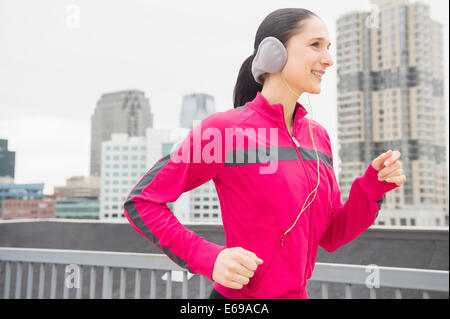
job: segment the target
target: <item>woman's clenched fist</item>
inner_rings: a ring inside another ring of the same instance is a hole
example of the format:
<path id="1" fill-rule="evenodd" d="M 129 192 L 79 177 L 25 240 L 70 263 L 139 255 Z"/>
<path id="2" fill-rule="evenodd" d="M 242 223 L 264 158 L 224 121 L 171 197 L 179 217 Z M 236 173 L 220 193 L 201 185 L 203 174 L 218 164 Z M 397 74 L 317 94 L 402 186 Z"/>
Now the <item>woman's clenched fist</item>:
<path id="1" fill-rule="evenodd" d="M 398 186 L 400 186 L 407 181 L 402 168 L 402 163 L 398 160 L 401 155 L 399 151 L 394 151 L 390 150 L 380 155 L 371 162 L 373 167 L 378 171 L 378 181 L 385 181 L 390 183 L 394 183 Z"/>
<path id="2" fill-rule="evenodd" d="M 212 275 L 212 279 L 216 282 L 226 287 L 234 289 L 241 289 L 244 285 L 248 284 L 258 266 L 263 263 L 263 260 L 259 258 L 252 252 L 241 247 L 225 248 L 219 253 L 216 259 Z"/>

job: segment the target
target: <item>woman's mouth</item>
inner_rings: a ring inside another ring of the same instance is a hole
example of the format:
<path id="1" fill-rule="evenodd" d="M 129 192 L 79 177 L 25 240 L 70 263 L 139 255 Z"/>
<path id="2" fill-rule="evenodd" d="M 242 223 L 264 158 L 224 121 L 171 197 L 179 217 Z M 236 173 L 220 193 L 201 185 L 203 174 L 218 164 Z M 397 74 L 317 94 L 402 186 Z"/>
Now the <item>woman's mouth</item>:
<path id="1" fill-rule="evenodd" d="M 322 76 L 323 74 L 316 71 L 311 71 L 311 72 L 315 77 L 321 81 L 322 80 Z"/>

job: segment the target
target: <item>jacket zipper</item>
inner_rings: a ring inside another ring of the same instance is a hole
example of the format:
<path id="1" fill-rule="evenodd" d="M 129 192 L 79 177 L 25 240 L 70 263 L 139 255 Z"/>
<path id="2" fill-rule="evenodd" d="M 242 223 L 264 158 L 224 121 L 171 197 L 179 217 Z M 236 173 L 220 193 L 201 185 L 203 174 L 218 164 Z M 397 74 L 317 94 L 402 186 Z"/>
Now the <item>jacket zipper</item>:
<path id="1" fill-rule="evenodd" d="M 295 136 L 295 117 L 294 119 L 293 134 L 292 136 L 290 135 L 286 124 L 284 120 L 283 123 L 284 121 L 286 131 L 292 142 L 294 143 L 296 147 L 295 148 L 298 156 L 301 162 L 307 176 L 308 177 L 309 189 L 312 187 L 308 172 L 307 171 L 305 167 L 299 151 L 298 148 L 299 146 L 300 148 L 300 144 L 294 136 Z M 310 246 L 308 242 L 308 247 L 306 259 L 306 263 L 305 272 L 302 279 L 306 280 L 306 274 L 308 270 L 309 256 L 310 250 L 309 248 Z M 284 232 L 282 237 L 281 240 L 280 246 L 277 251 L 283 247 L 284 245 L 284 239 L 288 232 Z M 299 217 L 302 213 L 301 211 L 297 217 L 297 218 L 293 225 L 295 225 Z M 309 224 L 308 230 L 309 235 L 311 231 L 311 230 Z M 283 120 L 284 118 L 284 109 L 282 109 L 283 115 Z M 290 228 L 293 227 L 292 225 Z"/>
<path id="2" fill-rule="evenodd" d="M 294 147 L 298 156 L 299 160 L 303 163 L 298 147 L 300 147 L 300 144 L 294 136 L 295 136 L 295 119 L 294 117 L 294 122 L 292 136 L 290 135 L 285 121 L 283 121 L 287 133 L 294 145 Z M 290 230 L 289 228 L 289 231 L 283 233 L 280 244 L 280 248 L 284 246 L 284 241 L 285 237 Z M 303 164 L 303 168 L 308 176 L 309 188 L 311 188 L 311 184 L 309 178 L 309 176 Z M 297 218 L 293 225 L 295 225 L 299 217 L 302 213 L 302 212 L 297 215 Z M 285 118 L 284 115 L 284 109 L 282 109 L 283 115 L 283 119 Z M 292 225 L 290 228 L 293 227 Z"/>

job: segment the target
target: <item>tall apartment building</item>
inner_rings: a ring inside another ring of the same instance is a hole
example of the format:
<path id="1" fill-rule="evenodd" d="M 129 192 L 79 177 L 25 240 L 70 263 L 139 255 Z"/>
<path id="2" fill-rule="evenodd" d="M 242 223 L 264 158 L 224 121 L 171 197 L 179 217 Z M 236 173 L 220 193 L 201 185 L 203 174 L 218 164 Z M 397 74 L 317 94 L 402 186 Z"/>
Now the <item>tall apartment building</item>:
<path id="1" fill-rule="evenodd" d="M 441 219 L 434 224 L 443 224 L 442 218 L 446 215 L 448 224 L 448 177 L 446 153 L 447 136 L 444 96 L 443 49 L 442 24 L 431 19 L 429 6 L 420 2 L 411 3 L 406 0 L 372 0 L 373 12 L 353 11 L 340 16 L 337 22 L 338 119 L 338 127 L 340 147 L 339 154 L 341 161 L 339 181 L 344 202 L 348 197 L 351 185 L 355 178 L 362 174 L 371 160 L 388 149 L 399 150 L 401 154 L 401 161 L 407 181 L 402 186 L 388 193 L 382 207 L 389 209 L 428 205 L 442 209 Z M 407 217 L 408 225 L 419 225 L 417 221 Z"/>
<path id="2" fill-rule="evenodd" d="M 4 182 L 13 183 L 14 178 L 15 166 L 15 152 L 9 151 L 8 148 L 8 140 L 4 139 L 0 139 L 0 183 L 4 181 Z"/>
<path id="3" fill-rule="evenodd" d="M 146 159 L 147 153 L 147 145 L 145 137 L 130 137 L 124 133 L 113 133 L 110 140 L 102 143 L 101 179 L 100 196 L 100 219 L 110 219 L 125 218 L 123 210 L 123 204 L 131 190 L 138 181 L 147 171 Z"/>
<path id="4" fill-rule="evenodd" d="M 101 176 L 101 170 L 100 166 L 101 158 L 101 143 L 110 139 L 112 133 L 125 133 L 129 136 L 145 136 L 145 130 L 153 126 L 153 114 L 151 113 L 150 106 L 148 99 L 142 91 L 134 90 L 123 91 L 103 94 L 98 102 L 94 113 L 91 118 L 91 130 L 90 173 L 91 176 Z"/>
<path id="5" fill-rule="evenodd" d="M 183 98 L 180 115 L 180 127 L 191 129 L 197 121 L 200 121 L 216 111 L 214 97 L 210 95 L 206 94 L 192 94 L 188 95 L 184 95 Z"/>

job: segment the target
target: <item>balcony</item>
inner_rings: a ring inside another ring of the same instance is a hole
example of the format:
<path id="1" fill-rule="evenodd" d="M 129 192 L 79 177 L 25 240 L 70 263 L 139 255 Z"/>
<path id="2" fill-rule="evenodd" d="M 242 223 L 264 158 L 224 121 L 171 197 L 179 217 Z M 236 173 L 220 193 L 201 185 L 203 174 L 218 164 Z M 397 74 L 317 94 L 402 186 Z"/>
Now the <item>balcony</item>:
<path id="1" fill-rule="evenodd" d="M 202 299 L 207 298 L 212 287 L 212 282 L 200 275 L 195 275 L 188 279 L 189 273 L 171 261 L 167 256 L 158 254 L 129 253 L 71 250 L 0 247 L 0 283 L 3 288 L 3 298 L 51 299 L 60 298 L 99 298 L 108 299 L 117 298 L 121 299 L 128 298 L 163 298 Z M 402 289 L 420 290 L 424 299 L 430 298 L 430 292 L 443 292 L 449 294 L 449 272 L 445 271 L 403 268 L 324 263 L 317 263 L 310 281 L 319 283 L 321 287 L 321 298 L 328 299 L 328 283 L 338 283 L 342 285 L 342 293 L 347 299 L 353 297 L 352 286 L 366 286 L 372 299 L 376 299 L 377 287 L 392 288 L 392 298 L 402 299 Z M 377 270 L 377 280 L 371 282 L 368 274 Z M 174 274 L 180 275 L 174 280 Z"/>

